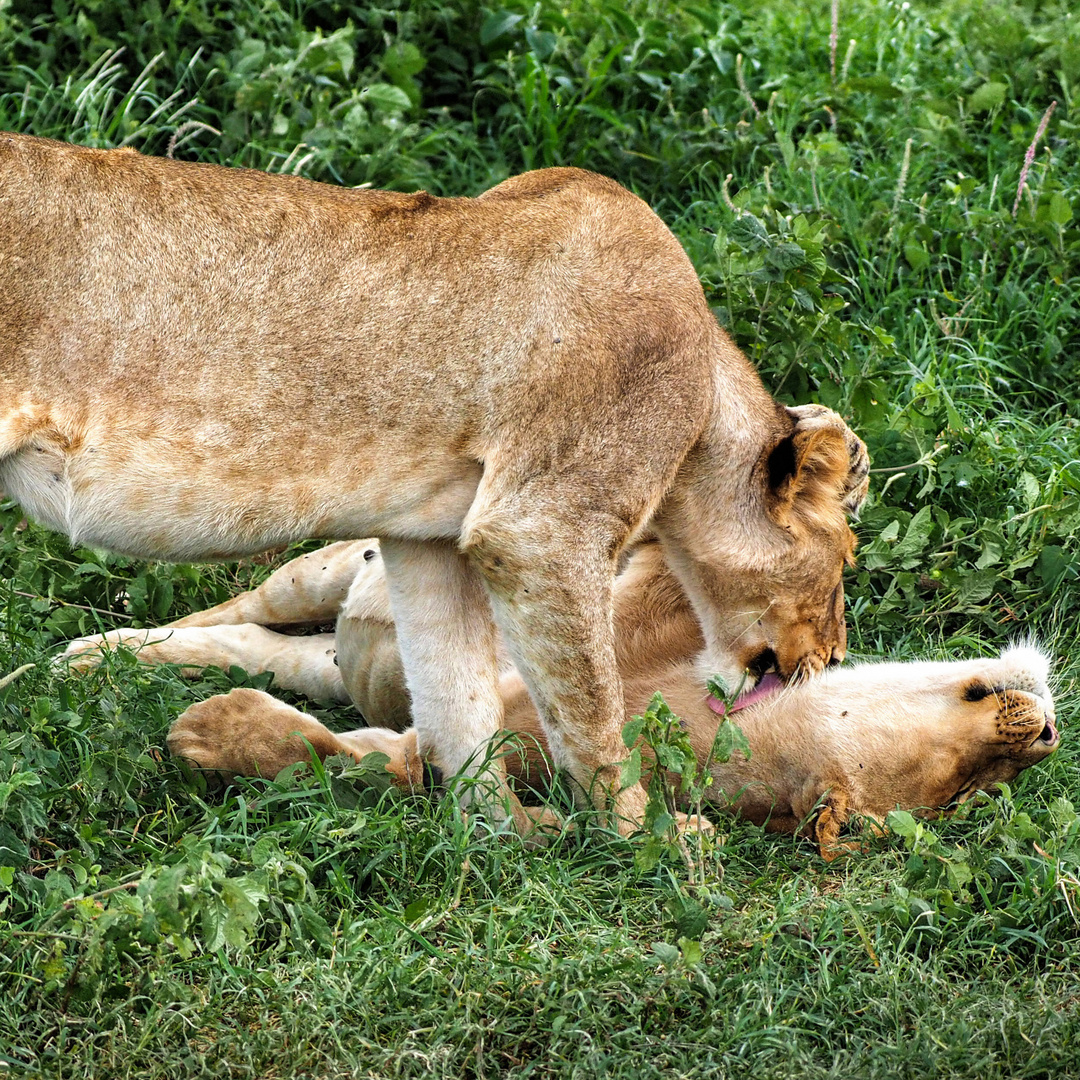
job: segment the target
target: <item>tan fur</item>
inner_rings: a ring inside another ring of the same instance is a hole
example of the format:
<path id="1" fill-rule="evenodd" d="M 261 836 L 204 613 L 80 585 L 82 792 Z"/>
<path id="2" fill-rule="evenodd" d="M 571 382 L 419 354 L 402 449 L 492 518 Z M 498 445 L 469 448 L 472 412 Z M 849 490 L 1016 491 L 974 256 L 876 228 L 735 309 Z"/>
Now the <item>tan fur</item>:
<path id="1" fill-rule="evenodd" d="M 674 237 L 644 203 L 610 180 L 575 169 L 546 170 L 511 179 L 474 200 L 347 190 L 294 178 L 96 150 L 12 134 L 0 135 L 0 485 L 31 514 L 77 541 L 156 559 L 190 560 L 236 556 L 297 539 L 381 536 L 420 745 L 448 773 L 458 772 L 502 723 L 490 608 L 538 707 L 552 754 L 584 785 L 599 775 L 598 800 L 617 785 L 622 699 L 611 624 L 611 587 L 619 551 L 647 528 L 658 537 L 703 626 L 704 666 L 733 678 L 769 649 L 785 678 L 803 678 L 842 658 L 845 647 L 840 574 L 852 544 L 844 516 L 865 494 L 865 468 L 853 484 L 851 463 L 866 454 L 838 417 L 817 407 L 788 411 L 774 402 L 710 313 L 693 269 Z M 643 792 L 623 791 L 617 809 L 625 819 L 640 821 Z"/>
<path id="2" fill-rule="evenodd" d="M 838 669 L 780 692 L 740 711 L 735 718 L 750 740 L 752 758 L 713 766 L 714 803 L 775 830 L 813 834 L 827 859 L 847 849 L 839 833 L 853 816 L 880 826 L 891 809 L 940 809 L 1007 781 L 1057 748 L 1058 739 L 1046 659 L 1033 649 L 1012 647 L 998 658 L 947 663 L 867 664 Z M 409 708 L 390 611 L 380 590 L 381 566 L 377 556 L 365 561 L 339 617 L 336 640 L 341 662 L 318 696 L 338 696 L 345 686 L 372 726 L 335 737 L 306 715 L 258 691 L 235 691 L 192 707 L 177 720 L 168 738 L 170 750 L 205 768 L 230 773 L 271 775 L 285 763 L 307 759 L 309 750 L 291 734 L 302 732 L 318 755 L 343 751 L 359 759 L 375 749 L 391 757 L 390 770 L 402 786 L 416 785 L 417 733 L 403 724 Z M 682 719 L 701 759 L 708 757 L 719 721 L 708 702 L 694 662 L 702 639 L 691 607 L 664 563 L 659 544 L 649 542 L 636 551 L 615 585 L 615 631 L 627 719 L 644 711 L 656 689 Z M 295 691 L 310 686 L 327 667 L 321 664 L 297 681 L 305 640 L 272 635 L 279 642 L 260 656 L 253 650 L 230 654 L 212 628 L 156 631 L 164 641 L 141 651 L 142 658 L 186 664 L 219 648 L 213 662 L 224 666 L 242 657 L 250 672 L 274 670 L 278 683 Z M 507 728 L 519 737 L 520 748 L 505 758 L 511 776 L 535 786 L 548 778 L 550 765 L 543 728 L 520 675 L 506 668 L 499 685 Z M 97 663 L 102 649 L 139 630 L 71 643 L 68 653 L 76 667 Z M 280 569 L 270 590 L 283 590 L 287 583 L 318 574 L 319 560 Z M 324 634 L 305 656 L 333 648 L 333 638 Z M 296 662 L 282 664 L 290 642 L 297 642 Z M 219 610 L 230 613 L 227 605 L 201 615 L 210 624 Z M 374 541 L 357 544 L 357 551 L 378 550 Z"/>

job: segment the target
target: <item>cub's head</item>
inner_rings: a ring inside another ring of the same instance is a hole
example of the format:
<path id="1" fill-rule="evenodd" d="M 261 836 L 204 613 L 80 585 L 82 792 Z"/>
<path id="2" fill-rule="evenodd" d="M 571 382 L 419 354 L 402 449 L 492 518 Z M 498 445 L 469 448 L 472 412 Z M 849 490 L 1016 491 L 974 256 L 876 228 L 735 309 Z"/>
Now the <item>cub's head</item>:
<path id="1" fill-rule="evenodd" d="M 962 695 L 963 705 L 958 707 L 958 716 L 964 716 L 970 738 L 965 752 L 957 755 L 954 802 L 963 802 L 979 791 L 993 791 L 999 783 L 1011 781 L 1024 769 L 1039 762 L 1057 749 L 1060 739 L 1053 700 L 1047 684 L 1049 665 L 1047 658 L 1035 649 L 1020 647 L 1006 650 L 997 665 L 968 679 L 951 691 Z"/>
<path id="2" fill-rule="evenodd" d="M 835 412 L 816 405 L 782 411 L 777 435 L 759 450 L 741 491 L 729 491 L 731 468 L 706 448 L 686 468 L 688 483 L 678 485 L 659 515 L 657 527 L 669 566 L 679 578 L 701 623 L 706 645 L 699 664 L 704 674 L 717 672 L 736 684 L 745 670 L 755 678 L 774 668 L 785 681 L 801 681 L 844 659 L 846 643 L 842 573 L 853 561 L 855 538 L 846 519 L 855 514 L 867 494 L 869 463 L 866 447 Z"/>
<path id="3" fill-rule="evenodd" d="M 891 809 L 943 808 L 965 801 L 979 791 L 989 792 L 1056 751 L 1060 741 L 1052 695 L 1048 687 L 1049 662 L 1041 652 L 1027 646 L 1006 649 L 998 659 L 935 663 L 866 665 L 838 672 L 827 680 L 822 692 L 835 694 L 830 735 L 843 750 L 844 770 L 853 782 L 861 812 L 880 820 Z"/>

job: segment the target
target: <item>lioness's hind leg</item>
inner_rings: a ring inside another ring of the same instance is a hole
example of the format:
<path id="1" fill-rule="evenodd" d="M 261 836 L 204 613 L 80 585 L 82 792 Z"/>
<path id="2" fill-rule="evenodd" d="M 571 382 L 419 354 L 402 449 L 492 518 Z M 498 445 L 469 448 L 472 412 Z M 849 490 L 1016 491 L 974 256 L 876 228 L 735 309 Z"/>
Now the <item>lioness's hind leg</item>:
<path id="1" fill-rule="evenodd" d="M 477 752 L 501 727 L 502 705 L 498 692 L 495 634 L 490 611 L 480 580 L 450 543 L 383 540 L 382 551 L 399 647 L 421 753 L 449 777 L 468 771 Z"/>

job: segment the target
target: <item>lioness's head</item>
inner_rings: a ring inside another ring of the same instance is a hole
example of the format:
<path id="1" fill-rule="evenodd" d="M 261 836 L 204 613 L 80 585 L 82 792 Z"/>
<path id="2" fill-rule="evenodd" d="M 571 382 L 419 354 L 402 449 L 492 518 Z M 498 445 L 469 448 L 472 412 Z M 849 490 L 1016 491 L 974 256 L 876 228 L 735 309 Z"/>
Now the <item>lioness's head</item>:
<path id="1" fill-rule="evenodd" d="M 680 580 L 696 611 L 706 642 L 700 665 L 703 673 L 719 673 L 734 686 L 747 671 L 753 681 L 774 668 L 785 681 L 800 681 L 842 661 L 846 650 L 842 572 L 853 560 L 855 540 L 846 515 L 856 512 L 866 494 L 868 463 L 866 448 L 835 412 L 815 406 L 780 411 L 777 433 L 751 458 L 744 447 L 744 463 L 722 461 L 715 447 L 704 444 L 693 451 L 657 518 L 656 531 L 664 544 L 666 560 Z"/>

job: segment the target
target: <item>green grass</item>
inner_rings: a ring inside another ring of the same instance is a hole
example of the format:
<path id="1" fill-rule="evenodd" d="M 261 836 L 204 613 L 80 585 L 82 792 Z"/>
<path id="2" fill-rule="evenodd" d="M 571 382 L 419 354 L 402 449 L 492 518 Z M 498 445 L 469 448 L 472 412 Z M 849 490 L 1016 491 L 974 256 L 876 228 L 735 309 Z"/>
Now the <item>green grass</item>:
<path id="1" fill-rule="evenodd" d="M 821 400 L 843 411 L 868 442 L 877 472 L 848 589 L 853 652 L 870 656 L 970 656 L 1033 633 L 1055 654 L 1064 747 L 998 800 L 869 845 L 865 853 L 827 867 L 808 844 L 728 821 L 702 854 L 705 885 L 689 883 L 677 857 L 647 869 L 641 848 L 592 829 L 548 852 L 528 852 L 462 822 L 452 806 L 398 796 L 352 765 L 216 791 L 158 753 L 169 723 L 186 704 L 249 679 L 237 670 L 190 683 L 122 657 L 82 680 L 49 668 L 59 642 L 82 631 L 160 621 L 217 601 L 266 572 L 264 567 L 143 566 L 68 545 L 0 506 L 0 672 L 36 663 L 0 695 L 0 1059 L 13 1074 L 67 1077 L 465 1076 L 1080 1077 L 1080 828 L 1074 806 L 1079 761 L 1071 734 L 1080 666 L 1071 654 L 1080 628 L 1080 261 L 1079 18 L 1062 2 L 841 3 L 834 79 L 828 3 L 676 5 L 636 0 L 531 4 L 278 2 L 16 0 L 0 7 L 0 128 L 163 154 L 258 167 L 336 182 L 472 194 L 525 167 L 576 163 L 612 175 L 650 201 L 686 245 L 716 310 L 784 401 Z M 1023 158 L 1051 101 L 1058 102 L 1013 215 Z M 320 710 L 332 722 L 351 723 L 346 710 Z"/>

